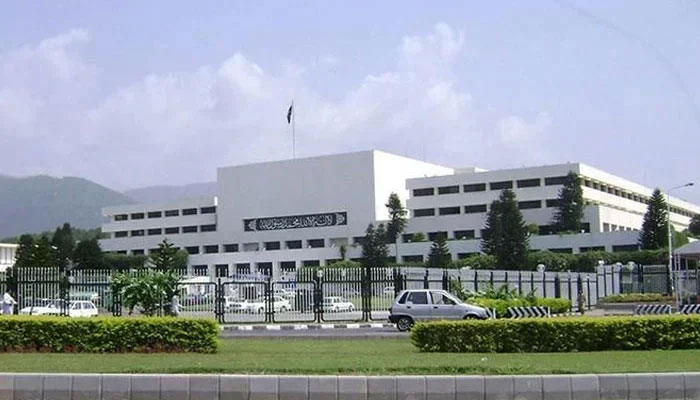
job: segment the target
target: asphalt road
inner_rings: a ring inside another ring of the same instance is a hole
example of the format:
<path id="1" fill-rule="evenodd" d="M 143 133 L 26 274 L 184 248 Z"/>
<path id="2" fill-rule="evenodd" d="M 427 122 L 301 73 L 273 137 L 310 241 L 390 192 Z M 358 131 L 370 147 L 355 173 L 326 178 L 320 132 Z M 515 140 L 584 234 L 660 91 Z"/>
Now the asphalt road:
<path id="1" fill-rule="evenodd" d="M 219 336 L 224 339 L 241 338 L 293 338 L 316 339 L 379 339 L 384 338 L 391 339 L 408 337 L 408 333 L 404 332 L 400 332 L 394 328 L 370 328 L 348 329 L 339 328 L 335 329 L 294 330 L 261 330 L 239 331 L 225 331 Z"/>

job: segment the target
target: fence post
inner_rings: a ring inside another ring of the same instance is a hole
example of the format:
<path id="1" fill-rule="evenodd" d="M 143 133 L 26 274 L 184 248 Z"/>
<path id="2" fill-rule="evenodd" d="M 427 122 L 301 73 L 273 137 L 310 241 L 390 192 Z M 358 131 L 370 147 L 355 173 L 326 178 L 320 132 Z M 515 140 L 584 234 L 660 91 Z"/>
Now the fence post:
<path id="1" fill-rule="evenodd" d="M 323 322 L 322 321 L 322 288 L 323 282 L 321 278 L 318 274 L 314 274 L 311 280 L 313 284 L 312 297 L 312 303 L 311 307 L 314 314 L 314 320 L 319 323 Z M 361 306 L 364 311 L 364 299 L 362 283 L 361 284 Z"/>
<path id="2" fill-rule="evenodd" d="M 215 314 L 216 318 L 220 323 L 224 323 L 224 306 L 225 308 L 224 292 L 220 276 L 217 283 L 215 287 Z"/>
<path id="3" fill-rule="evenodd" d="M 568 276 L 568 285 L 567 287 L 568 291 L 568 295 L 570 302 L 570 312 L 572 309 L 573 300 L 572 291 L 572 285 L 571 274 L 569 271 Z"/>
<path id="4" fill-rule="evenodd" d="M 272 322 L 274 309 L 274 299 L 271 288 L 271 278 L 268 277 L 265 281 L 264 289 L 265 293 L 264 295 L 266 304 L 265 317 L 265 322 L 267 323 Z"/>
<path id="5" fill-rule="evenodd" d="M 424 277 L 424 289 L 429 289 L 428 271 L 427 267 L 425 270 Z"/>
<path id="6" fill-rule="evenodd" d="M 490 279 L 489 277 L 490 287 L 493 288 L 494 286 L 494 275 L 493 271 L 490 271 Z"/>
<path id="7" fill-rule="evenodd" d="M 554 278 L 555 292 L 554 294 L 555 298 L 560 298 L 561 296 L 560 278 L 558 272 L 557 272 Z"/>
<path id="8" fill-rule="evenodd" d="M 511 288 L 509 286 L 508 271 L 505 271 L 504 275 L 504 279 L 505 285 L 508 290 Z"/>
<path id="9" fill-rule="evenodd" d="M 547 289 L 546 283 L 547 285 L 546 276 L 546 271 L 543 271 L 542 274 L 543 274 L 542 281 L 542 285 L 543 293 L 542 297 L 545 298 L 547 297 Z"/>
<path id="10" fill-rule="evenodd" d="M 474 286 L 474 290 L 473 290 L 475 293 L 478 292 L 478 270 L 474 269 L 476 270 L 473 270 L 474 274 L 473 282 Z"/>
<path id="11" fill-rule="evenodd" d="M 531 285 L 530 291 L 534 294 L 535 294 L 534 281 L 534 272 L 530 272 L 530 287 Z"/>
<path id="12" fill-rule="evenodd" d="M 603 281 L 604 297 L 607 297 L 608 293 L 607 286 L 607 271 L 604 265 L 603 268 Z"/>
<path id="13" fill-rule="evenodd" d="M 362 313 L 363 314 L 362 319 L 364 321 L 369 321 L 371 312 L 371 270 L 370 266 L 363 269 L 361 290 L 362 296 L 362 304 L 363 308 Z"/>
<path id="14" fill-rule="evenodd" d="M 637 279 L 639 287 L 639 292 L 643 294 L 645 293 L 644 282 L 644 275 L 643 277 L 644 272 L 643 265 L 639 264 L 637 266 Z"/>
<path id="15" fill-rule="evenodd" d="M 587 282 L 587 306 L 588 310 L 591 310 L 592 307 L 591 302 L 592 302 L 591 299 L 590 280 L 590 276 L 587 275 L 586 284 Z"/>
<path id="16" fill-rule="evenodd" d="M 442 289 L 446 291 L 449 291 L 449 279 L 448 274 L 446 270 L 443 270 L 442 285 Z"/>
<path id="17" fill-rule="evenodd" d="M 523 296 L 522 295 L 522 273 L 520 270 L 518 273 L 518 289 L 519 295 Z"/>
<path id="18" fill-rule="evenodd" d="M 577 307 L 579 312 L 582 312 L 580 305 L 581 305 L 581 296 L 583 296 L 583 283 L 581 275 L 582 274 L 578 272 L 576 281 L 577 291 Z M 586 298 L 586 303 L 588 300 L 588 298 Z"/>
<path id="19" fill-rule="evenodd" d="M 622 267 L 621 267 L 618 272 L 618 277 L 619 283 L 618 281 L 619 287 L 619 292 L 621 295 L 624 291 L 623 284 L 623 270 L 626 268 Z"/>

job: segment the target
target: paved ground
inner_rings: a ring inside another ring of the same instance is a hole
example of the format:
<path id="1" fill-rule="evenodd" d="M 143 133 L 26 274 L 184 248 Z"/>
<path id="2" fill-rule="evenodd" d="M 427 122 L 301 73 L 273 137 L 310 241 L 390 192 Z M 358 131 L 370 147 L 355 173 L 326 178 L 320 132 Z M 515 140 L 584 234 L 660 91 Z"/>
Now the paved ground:
<path id="1" fill-rule="evenodd" d="M 318 339 L 344 339 L 348 338 L 359 339 L 404 338 L 409 336 L 404 332 L 399 332 L 394 328 L 361 328 L 359 329 L 325 329 L 303 330 L 249 330 L 223 331 L 220 336 L 222 339 L 243 338 L 295 338 Z"/>

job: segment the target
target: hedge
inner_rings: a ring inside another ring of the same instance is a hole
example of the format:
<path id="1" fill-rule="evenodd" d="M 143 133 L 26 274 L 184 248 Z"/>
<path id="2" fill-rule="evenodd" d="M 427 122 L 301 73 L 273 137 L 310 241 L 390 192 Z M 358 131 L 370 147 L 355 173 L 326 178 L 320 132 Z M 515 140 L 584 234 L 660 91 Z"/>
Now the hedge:
<path id="1" fill-rule="evenodd" d="M 644 303 L 667 302 L 673 302 L 676 300 L 673 296 L 656 293 L 629 293 L 627 294 L 612 295 L 604 297 L 601 301 L 604 303 Z"/>
<path id="2" fill-rule="evenodd" d="M 411 333 L 411 341 L 422 352 L 493 352 L 502 353 L 525 352 L 562 352 L 585 351 L 675 349 L 700 349 L 700 316 L 664 316 L 642 317 L 627 317 L 538 319 L 439 322 L 429 323 L 419 323 L 414 326 Z"/>
<path id="3" fill-rule="evenodd" d="M 504 317 L 508 315 L 508 307 L 521 307 L 538 306 L 549 307 L 552 314 L 557 314 L 569 312 L 571 308 L 571 303 L 569 299 L 555 298 L 537 298 L 530 300 L 526 298 L 516 298 L 507 300 L 502 299 L 474 298 L 470 298 L 466 301 L 468 303 L 491 309 L 495 309 L 497 316 Z"/>
<path id="4" fill-rule="evenodd" d="M 16 316 L 0 317 L 0 351 L 9 352 L 13 351 L 20 352 L 94 352 L 105 353 L 128 352 L 189 352 L 212 353 L 217 351 L 219 330 L 217 323 L 212 320 L 162 317 L 158 318 L 96 318 L 90 319 L 59 317 Z"/>

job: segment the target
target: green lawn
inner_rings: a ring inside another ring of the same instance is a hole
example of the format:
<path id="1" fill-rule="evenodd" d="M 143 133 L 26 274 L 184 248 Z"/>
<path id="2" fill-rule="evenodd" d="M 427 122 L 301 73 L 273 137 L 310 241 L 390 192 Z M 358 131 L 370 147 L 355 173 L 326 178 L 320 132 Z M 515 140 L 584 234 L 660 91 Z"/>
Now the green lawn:
<path id="1" fill-rule="evenodd" d="M 639 372 L 700 371 L 700 350 L 529 354 L 461 354 L 419 353 L 407 339 L 345 340 L 261 339 L 230 339 L 222 341 L 219 353 L 211 355 L 193 354 L 77 354 L 8 353 L 0 354 L 0 372 L 163 373 L 251 373 L 274 374 L 505 374 Z"/>

